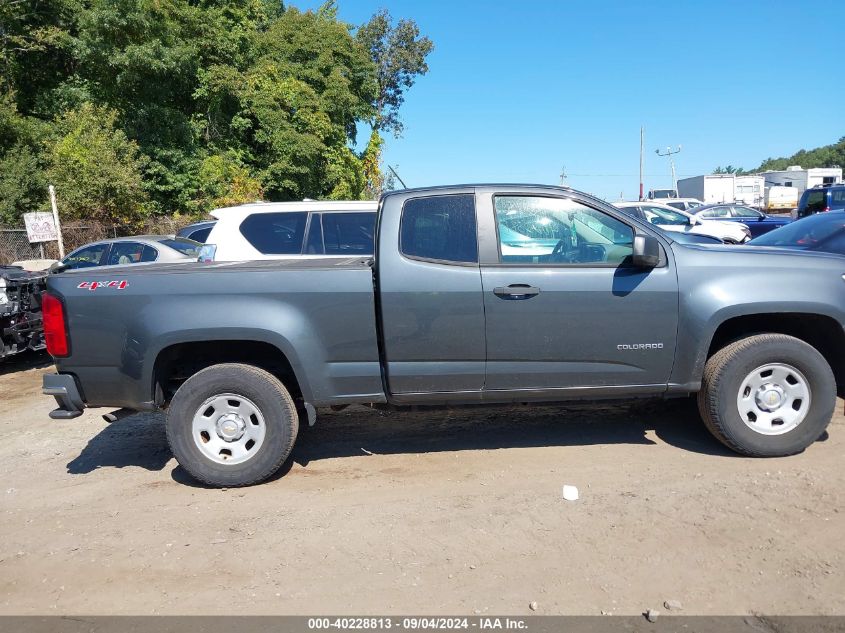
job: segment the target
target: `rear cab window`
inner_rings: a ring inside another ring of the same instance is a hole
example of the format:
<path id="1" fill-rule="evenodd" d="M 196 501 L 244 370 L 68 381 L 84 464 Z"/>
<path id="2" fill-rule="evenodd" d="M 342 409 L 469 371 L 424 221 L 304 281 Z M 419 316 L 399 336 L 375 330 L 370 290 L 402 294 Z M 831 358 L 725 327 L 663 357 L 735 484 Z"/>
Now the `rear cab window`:
<path id="1" fill-rule="evenodd" d="M 402 211 L 400 233 L 400 252 L 406 257 L 436 262 L 467 264 L 478 262 L 477 230 L 474 197 L 470 194 L 458 194 L 409 199 L 405 203 Z"/>

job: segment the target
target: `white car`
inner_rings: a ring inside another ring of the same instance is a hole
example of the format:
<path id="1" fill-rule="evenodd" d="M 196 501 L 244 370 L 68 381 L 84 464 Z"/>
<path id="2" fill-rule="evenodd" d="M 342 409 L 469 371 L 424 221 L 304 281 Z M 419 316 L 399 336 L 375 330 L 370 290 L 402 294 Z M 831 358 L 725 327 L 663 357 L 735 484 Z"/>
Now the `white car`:
<path id="1" fill-rule="evenodd" d="M 214 210 L 210 213 L 217 220 L 207 238 L 199 257 L 200 261 L 238 261 L 305 258 L 368 256 L 373 254 L 377 201 L 303 201 L 297 202 L 265 203 L 261 202 Z"/>
<path id="2" fill-rule="evenodd" d="M 615 202 L 615 206 L 627 214 L 645 221 L 667 231 L 689 233 L 717 238 L 726 243 L 733 244 L 741 244 L 751 239 L 751 232 L 746 225 L 734 222 L 724 222 L 711 220 L 703 221 L 686 212 L 661 204 L 650 201 L 636 201 L 632 202 Z"/>
<path id="3" fill-rule="evenodd" d="M 74 250 L 53 267 L 63 270 L 124 265 L 141 265 L 156 262 L 189 262 L 196 261 L 202 245 L 195 241 L 170 235 L 142 235 L 109 239 L 87 244 Z"/>
<path id="4" fill-rule="evenodd" d="M 677 198 L 673 199 L 660 200 L 660 203 L 685 212 L 688 212 L 704 204 L 702 201 L 694 198 Z"/>

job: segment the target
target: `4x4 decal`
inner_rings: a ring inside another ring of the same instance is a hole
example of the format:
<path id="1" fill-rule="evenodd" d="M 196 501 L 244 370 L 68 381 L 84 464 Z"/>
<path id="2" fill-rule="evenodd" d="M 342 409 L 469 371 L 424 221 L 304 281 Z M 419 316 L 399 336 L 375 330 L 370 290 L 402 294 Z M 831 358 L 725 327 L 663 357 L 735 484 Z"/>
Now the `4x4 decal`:
<path id="1" fill-rule="evenodd" d="M 121 290 L 126 288 L 128 285 L 128 280 L 115 280 L 111 281 L 95 281 L 91 282 L 87 281 L 81 283 L 76 287 L 79 289 L 87 289 L 91 291 L 95 291 L 99 288 L 113 288 Z"/>

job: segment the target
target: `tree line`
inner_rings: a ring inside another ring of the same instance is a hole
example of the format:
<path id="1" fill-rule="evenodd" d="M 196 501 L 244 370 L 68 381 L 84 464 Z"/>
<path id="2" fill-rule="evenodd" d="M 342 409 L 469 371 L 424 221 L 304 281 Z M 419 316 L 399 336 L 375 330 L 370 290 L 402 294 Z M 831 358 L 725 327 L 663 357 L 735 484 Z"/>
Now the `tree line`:
<path id="1" fill-rule="evenodd" d="M 415 79 L 428 71 L 427 59 L 433 44 L 410 19 L 395 21 L 384 9 L 358 27 L 339 21 L 335 0 L 329 0 L 316 11 L 301 11 L 278 0 L 0 0 L 0 222 L 17 222 L 22 213 L 47 208 L 47 183 L 57 186 L 63 217 L 131 225 L 158 214 L 199 216 L 216 207 L 257 200 L 293 200 L 305 198 L 359 199 L 375 197 L 386 184 L 379 164 L 385 136 L 401 134 L 400 108 Z"/>
<path id="2" fill-rule="evenodd" d="M 758 168 L 748 171 L 740 167 L 734 167 L 730 165 L 723 167 L 719 166 L 714 170 L 713 174 L 734 174 L 738 175 L 761 172 L 769 170 L 774 171 L 781 171 L 792 165 L 799 165 L 805 169 L 827 167 L 845 167 L 845 137 L 841 137 L 838 142 L 810 150 L 800 150 L 791 156 L 778 158 L 766 158 Z"/>

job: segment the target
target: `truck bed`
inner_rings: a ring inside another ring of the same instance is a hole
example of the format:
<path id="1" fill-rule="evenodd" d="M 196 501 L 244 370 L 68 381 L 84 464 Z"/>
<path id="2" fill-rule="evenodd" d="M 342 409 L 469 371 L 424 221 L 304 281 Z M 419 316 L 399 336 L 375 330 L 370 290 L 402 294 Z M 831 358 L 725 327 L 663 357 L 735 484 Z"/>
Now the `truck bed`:
<path id="1" fill-rule="evenodd" d="M 219 347 L 238 350 L 239 345 L 265 345 L 283 352 L 295 374 L 304 376 L 302 398 L 317 407 L 342 402 L 379 402 L 384 401 L 375 326 L 375 306 L 370 258 L 357 257 L 271 261 L 157 264 L 74 270 L 49 277 L 48 290 L 63 300 L 66 306 L 71 352 L 69 358 L 57 359 L 57 368 L 75 374 L 84 401 L 90 406 L 109 405 L 152 409 L 163 396 L 155 390 L 167 389 L 167 384 L 158 384 L 155 373 L 171 345 L 189 345 L 191 341 L 218 341 Z"/>

